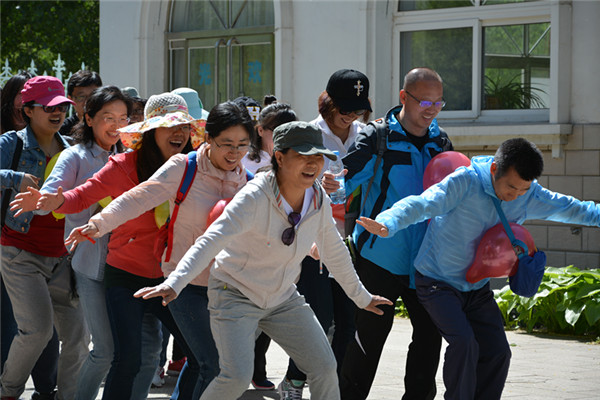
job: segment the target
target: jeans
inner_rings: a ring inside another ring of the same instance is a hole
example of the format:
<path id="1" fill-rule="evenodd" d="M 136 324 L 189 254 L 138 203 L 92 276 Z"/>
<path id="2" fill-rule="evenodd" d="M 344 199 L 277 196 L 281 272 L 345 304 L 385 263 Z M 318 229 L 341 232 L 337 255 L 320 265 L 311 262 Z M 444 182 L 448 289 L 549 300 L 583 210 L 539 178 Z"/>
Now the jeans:
<path id="1" fill-rule="evenodd" d="M 106 289 L 106 300 L 108 313 L 114 344 L 114 358 L 106 380 L 103 395 L 103 400 L 129 400 L 131 396 L 133 383 L 136 375 L 141 370 L 143 341 L 142 328 L 144 316 L 146 312 L 153 314 L 163 323 L 180 343 L 188 358 L 189 366 L 186 371 L 182 371 L 179 383 L 180 399 L 192 399 L 195 385 L 199 374 L 199 366 L 186 344 L 168 308 L 162 306 L 162 299 L 156 298 L 145 300 L 133 297 L 134 290 L 124 287 L 115 286 Z M 161 346 L 160 334 L 156 343 L 155 360 L 153 374 L 156 370 Z M 149 388 L 151 381 L 147 383 Z"/>
<path id="2" fill-rule="evenodd" d="M 501 399 L 510 364 L 511 352 L 504 329 L 503 319 L 488 283 L 480 289 L 468 292 L 462 292 L 442 281 L 433 279 L 416 272 L 415 277 L 416 289 L 418 297 L 447 342 L 443 372 L 443 377 L 446 389 L 444 398 L 448 400 L 476 399 L 481 400 L 497 400 Z"/>
<path id="3" fill-rule="evenodd" d="M 75 398 L 77 376 L 88 352 L 89 336 L 78 300 L 71 297 L 69 263 L 66 257 L 57 258 L 41 256 L 10 246 L 2 246 L 2 276 L 13 307 L 14 316 L 19 329 L 11 345 L 0 381 L 2 386 L 2 396 L 18 398 L 24 391 L 26 382 L 36 362 L 53 335 L 55 326 L 62 345 L 58 366 L 58 388 L 57 399 L 62 400 L 70 400 Z"/>
<path id="4" fill-rule="evenodd" d="M 198 399 L 205 390 L 208 385 L 217 375 L 219 371 L 219 363 L 218 354 L 210 327 L 210 319 L 208 309 L 208 304 L 207 287 L 192 285 L 187 285 L 175 300 L 169 304 L 169 308 L 177 324 L 187 343 L 198 362 L 200 370 L 200 376 L 194 392 L 194 399 Z"/>
<path id="5" fill-rule="evenodd" d="M 251 381 L 253 369 L 255 336 L 257 329 L 261 329 L 284 349 L 295 361 L 299 368 L 307 374 L 312 399 L 340 400 L 335 359 L 328 341 L 313 312 L 302 297 L 296 292 L 287 300 L 276 306 L 266 309 L 262 309 L 252 302 L 237 289 L 210 276 L 208 293 L 209 299 L 209 307 L 212 331 L 219 354 L 220 371 L 218 376 L 211 382 L 203 394 L 200 400 L 235 400 L 241 396 Z"/>

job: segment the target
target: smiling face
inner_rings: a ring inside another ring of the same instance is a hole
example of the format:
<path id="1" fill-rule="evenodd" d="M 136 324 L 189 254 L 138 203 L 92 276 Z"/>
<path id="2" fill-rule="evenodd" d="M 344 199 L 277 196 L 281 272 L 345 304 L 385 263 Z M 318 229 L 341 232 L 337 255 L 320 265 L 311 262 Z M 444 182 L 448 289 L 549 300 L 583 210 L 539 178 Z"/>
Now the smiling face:
<path id="1" fill-rule="evenodd" d="M 359 116 L 352 112 L 352 113 L 345 115 L 341 114 L 337 108 L 332 119 L 330 128 L 332 132 L 339 136 L 339 133 L 342 132 L 347 134 L 353 122 L 359 118 Z"/>
<path id="2" fill-rule="evenodd" d="M 235 125 L 224 130 L 216 137 L 209 137 L 208 142 L 209 146 L 208 155 L 212 165 L 221 170 L 232 171 L 238 166 L 248 150 L 250 139 L 249 135 L 245 128 L 241 125 Z"/>
<path id="3" fill-rule="evenodd" d="M 127 125 L 127 106 L 122 100 L 116 100 L 106 104 L 95 114 L 93 118 L 86 114 L 85 116 L 87 125 L 91 127 L 93 131 L 96 143 L 105 150 L 109 150 L 119 139 L 119 135 L 117 129 Z"/>
<path id="4" fill-rule="evenodd" d="M 527 181 L 522 179 L 514 167 L 510 167 L 500 178 L 496 178 L 495 175 L 497 168 L 496 164 L 493 162 L 490 169 L 492 176 L 493 187 L 498 198 L 503 201 L 511 201 L 526 193 L 531 186 L 532 181 Z"/>
<path id="5" fill-rule="evenodd" d="M 411 85 L 407 89 L 415 98 L 411 97 L 403 88 L 400 92 L 400 100 L 403 105 L 399 118 L 404 128 L 413 135 L 418 136 L 423 136 L 427 133 L 427 129 L 441 109 L 434 106 L 426 108 L 420 106 L 419 101 L 415 100 L 437 102 L 442 101 L 443 97 L 443 87 L 441 83 L 436 81 L 428 81 L 422 80 Z"/>
<path id="6" fill-rule="evenodd" d="M 30 119 L 30 126 L 36 135 L 51 136 L 59 130 L 65 120 L 66 111 L 62 112 L 59 108 L 55 108 L 54 112 L 48 113 L 45 112 L 42 107 L 35 106 L 33 107 L 24 107 L 25 113 Z"/>
<path id="7" fill-rule="evenodd" d="M 302 155 L 290 148 L 285 154 L 280 151 L 276 151 L 275 156 L 278 164 L 277 181 L 287 182 L 303 189 L 310 188 L 319 174 L 323 167 L 324 163 L 323 155 L 319 154 L 313 155 Z"/>
<path id="8" fill-rule="evenodd" d="M 190 137 L 190 124 L 181 124 L 170 128 L 162 127 L 156 128 L 155 135 L 155 141 L 166 161 L 172 156 L 181 152 L 187 143 Z"/>

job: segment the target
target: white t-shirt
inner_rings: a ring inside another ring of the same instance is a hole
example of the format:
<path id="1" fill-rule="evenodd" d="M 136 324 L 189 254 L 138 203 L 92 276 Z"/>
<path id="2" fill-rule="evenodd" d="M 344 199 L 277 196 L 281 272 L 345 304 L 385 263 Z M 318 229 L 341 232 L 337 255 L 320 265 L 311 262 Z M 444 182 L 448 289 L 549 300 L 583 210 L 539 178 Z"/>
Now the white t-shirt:
<path id="1" fill-rule="evenodd" d="M 255 174 L 258 169 L 264 166 L 271 165 L 271 155 L 265 151 L 261 150 L 259 154 L 260 158 L 258 162 L 248 159 L 248 152 L 244 157 L 241 162 L 244 167 L 254 174 Z"/>

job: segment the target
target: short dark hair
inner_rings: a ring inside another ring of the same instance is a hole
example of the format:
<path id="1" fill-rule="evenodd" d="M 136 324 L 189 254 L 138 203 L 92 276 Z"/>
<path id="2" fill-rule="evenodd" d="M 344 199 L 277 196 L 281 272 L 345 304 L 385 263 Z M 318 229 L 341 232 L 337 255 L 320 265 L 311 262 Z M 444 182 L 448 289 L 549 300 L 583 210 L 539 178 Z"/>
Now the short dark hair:
<path id="1" fill-rule="evenodd" d="M 70 77 L 67 86 L 67 93 L 70 97 L 76 87 L 82 87 L 95 86 L 99 87 L 103 86 L 102 81 L 98 73 L 94 71 L 84 70 L 79 70 Z"/>
<path id="2" fill-rule="evenodd" d="M 14 100 L 23 88 L 25 82 L 33 77 L 33 75 L 27 71 L 23 71 L 11 77 L 5 84 L 2 90 L 0 103 L 1 109 L 0 118 L 2 126 L 2 133 L 9 131 L 16 130 L 14 122 L 13 114 L 15 110 L 14 105 Z"/>
<path id="3" fill-rule="evenodd" d="M 318 99 L 318 109 L 319 113 L 328 125 L 332 123 L 336 112 L 340 109 L 339 108 L 332 99 L 327 92 L 328 91 L 323 91 Z M 358 119 L 362 119 L 363 122 L 368 123 L 371 112 L 367 111 Z"/>
<path id="4" fill-rule="evenodd" d="M 280 125 L 288 122 L 297 121 L 298 119 L 295 112 L 294 112 L 289 104 L 281 103 L 275 103 L 266 107 L 261 111 L 256 128 L 261 127 L 265 129 L 273 130 Z M 251 143 L 250 149 L 248 153 L 248 157 L 250 160 L 258 162 L 260 159 L 260 152 L 262 148 L 262 137 L 255 131 L 254 139 Z"/>
<path id="5" fill-rule="evenodd" d="M 221 132 L 231 127 L 241 125 L 248 133 L 250 141 L 251 143 L 253 141 L 254 133 L 254 124 L 246 108 L 246 107 L 232 101 L 226 101 L 228 102 L 220 103 L 212 108 L 207 118 L 205 128 L 208 137 L 213 139 L 219 136 Z"/>
<path id="6" fill-rule="evenodd" d="M 93 129 L 86 123 L 85 114 L 93 118 L 105 105 L 114 101 L 123 101 L 127 108 L 127 115 L 130 116 L 132 109 L 132 100 L 127 96 L 116 86 L 103 86 L 93 91 L 91 95 L 86 101 L 84 111 L 84 117 L 73 129 L 72 136 L 76 143 L 90 144 L 94 142 L 94 136 Z M 124 150 L 120 140 L 117 147 L 120 153 Z"/>
<path id="7" fill-rule="evenodd" d="M 514 138 L 505 141 L 500 145 L 494 156 L 494 161 L 497 167 L 495 175 L 495 179 L 500 179 L 512 166 L 523 180 L 527 181 L 531 181 L 538 178 L 542 174 L 543 168 L 543 156 L 541 152 L 535 144 L 523 138 Z"/>
<path id="8" fill-rule="evenodd" d="M 271 158 L 271 168 L 274 173 L 277 173 L 278 171 L 279 166 L 278 164 L 274 153 Z M 290 149 L 291 148 L 286 148 L 282 150 L 279 151 L 283 154 L 286 154 Z"/>

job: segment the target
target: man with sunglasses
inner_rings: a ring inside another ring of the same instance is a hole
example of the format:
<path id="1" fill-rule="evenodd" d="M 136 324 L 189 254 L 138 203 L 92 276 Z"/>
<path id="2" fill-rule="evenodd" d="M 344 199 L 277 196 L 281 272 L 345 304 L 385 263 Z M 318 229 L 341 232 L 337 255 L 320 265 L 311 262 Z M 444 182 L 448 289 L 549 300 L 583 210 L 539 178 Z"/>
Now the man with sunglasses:
<path id="1" fill-rule="evenodd" d="M 355 144 L 343 160 L 348 172 L 346 176 L 346 193 L 351 193 L 360 186 L 362 215 L 372 218 L 406 196 L 421 194 L 423 190 L 423 172 L 430 159 L 440 152 L 452 150 L 452 145 L 445 132 L 439 127 L 435 118 L 444 105 L 442 79 L 436 72 L 428 68 L 417 68 L 407 72 L 400 95 L 401 105 L 394 107 L 376 125 L 370 124 L 359 134 Z M 405 373 L 405 392 L 402 399 L 430 400 L 434 398 L 436 393 L 435 376 L 438 368 L 441 343 L 441 336 L 424 308 L 418 301 L 414 284 L 414 260 L 420 247 L 427 227 L 426 222 L 408 228 L 400 232 L 392 240 L 381 240 L 357 224 L 352 233 L 352 240 L 356 250 L 356 270 L 361 280 L 369 291 L 379 293 L 393 301 L 401 297 L 410 316 L 413 328 L 412 339 L 408 352 Z M 361 310 L 356 313 L 356 334 L 346 351 L 340 378 L 341 393 L 344 400 L 366 399 L 370 391 L 384 344 L 392 325 L 395 312 L 394 307 L 382 307 L 384 318 L 372 318 Z M 378 164 L 378 151 L 380 146 L 385 146 Z"/>
<path id="2" fill-rule="evenodd" d="M 62 345 L 58 366 L 58 392 L 56 398 L 67 400 L 74 400 L 78 372 L 88 352 L 88 336 L 78 299 L 74 298 L 71 283 L 71 268 L 63 241 L 64 219 L 57 219 L 51 214 L 38 216 L 29 211 L 15 217 L 15 211 L 7 210 L 0 240 L 1 248 L 1 274 L 12 304 L 14 316 L 18 326 L 18 332 L 11 345 L 0 381 L 1 399 L 16 399 L 24 392 L 25 385 L 33 367 L 52 336 L 55 324 Z M 27 123 L 25 129 L 5 133 L 0 138 L 0 171 L 2 199 L 13 198 L 16 193 L 26 191 L 28 186 L 39 188 L 42 184 L 46 168 L 51 158 L 70 145 L 58 131 L 64 121 L 66 111 L 73 102 L 64 96 L 64 87 L 59 79 L 48 76 L 38 76 L 27 81 L 21 91 L 24 117 Z M 40 393 L 36 398 L 54 398 L 54 393 Z"/>

